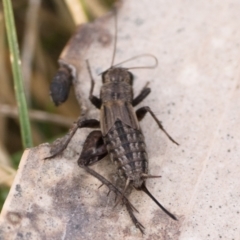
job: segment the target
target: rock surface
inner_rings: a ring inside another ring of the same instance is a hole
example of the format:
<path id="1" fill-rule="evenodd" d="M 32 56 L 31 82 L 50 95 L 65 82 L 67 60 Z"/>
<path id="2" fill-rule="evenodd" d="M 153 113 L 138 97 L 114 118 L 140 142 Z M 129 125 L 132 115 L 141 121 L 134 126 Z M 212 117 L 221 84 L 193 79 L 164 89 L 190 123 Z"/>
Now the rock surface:
<path id="1" fill-rule="evenodd" d="M 83 129 L 79 130 L 64 153 L 59 157 L 43 162 L 44 157 L 49 155 L 50 146 L 46 144 L 25 151 L 15 180 L 0 217 L 0 239 L 126 239 L 130 240 L 141 239 L 178 239 L 182 240 L 223 239 L 240 240 L 240 177 L 240 149 L 240 90 L 239 86 L 240 34 L 240 4 L 239 0 L 219 1 L 189 1 L 177 0 L 173 2 L 160 0 L 122 1 L 119 6 L 118 15 L 118 39 L 115 63 L 143 53 L 152 53 L 158 58 L 159 64 L 155 69 L 140 69 L 132 70 L 135 77 L 134 88 L 137 94 L 148 80 L 153 91 L 141 105 L 150 106 L 171 136 L 180 143 L 179 148 L 171 143 L 159 129 L 151 117 L 147 116 L 141 123 L 148 148 L 150 174 L 161 175 L 161 179 L 148 179 L 147 185 L 152 194 L 168 209 L 178 217 L 178 221 L 173 221 L 156 206 L 144 193 L 133 190 L 128 198 L 140 212 L 136 216 L 146 229 L 144 237 L 133 225 L 124 207 L 118 205 L 114 210 L 114 196 L 106 197 L 107 187 L 98 188 L 100 184 L 98 180 L 87 174 L 77 166 L 77 160 L 86 136 L 91 130 Z M 113 51 L 114 19 L 111 13 L 103 18 L 80 28 L 63 52 L 60 62 L 71 66 L 76 77 L 74 84 L 76 95 L 87 115 L 98 117 L 98 112 L 88 101 L 90 81 L 86 66 L 85 59 L 89 59 L 96 84 L 94 94 L 98 95 L 101 82 L 98 74 L 110 66 Z M 112 181 L 116 181 L 115 169 L 107 157 L 92 168 Z M 125 66 L 139 66 L 152 64 L 152 59 L 143 58 L 125 64 Z"/>

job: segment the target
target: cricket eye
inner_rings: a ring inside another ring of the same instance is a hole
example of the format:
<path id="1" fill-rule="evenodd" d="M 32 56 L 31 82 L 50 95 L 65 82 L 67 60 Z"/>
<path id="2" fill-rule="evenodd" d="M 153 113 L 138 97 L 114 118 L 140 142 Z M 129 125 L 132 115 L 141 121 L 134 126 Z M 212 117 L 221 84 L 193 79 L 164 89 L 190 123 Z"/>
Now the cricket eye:
<path id="1" fill-rule="evenodd" d="M 130 85 L 133 85 L 134 76 L 133 75 L 131 72 L 127 72 L 129 73 L 129 81 Z"/>
<path id="2" fill-rule="evenodd" d="M 103 83 L 107 82 L 107 78 L 108 78 L 106 74 L 108 73 L 106 71 L 102 73 L 102 83 Z"/>

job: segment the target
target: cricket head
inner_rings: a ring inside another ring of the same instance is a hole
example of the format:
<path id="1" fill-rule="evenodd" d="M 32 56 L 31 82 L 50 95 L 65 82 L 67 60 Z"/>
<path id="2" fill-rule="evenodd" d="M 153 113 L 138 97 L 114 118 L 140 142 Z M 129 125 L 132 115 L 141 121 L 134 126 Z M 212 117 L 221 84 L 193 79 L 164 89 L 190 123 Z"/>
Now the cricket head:
<path id="1" fill-rule="evenodd" d="M 115 83 L 119 83 L 124 82 L 131 85 L 133 84 L 133 77 L 132 73 L 127 70 L 128 69 L 122 68 L 117 68 L 111 67 L 113 68 L 110 68 L 104 72 L 103 71 L 102 78 L 102 82 L 105 83 L 111 83 L 111 82 Z"/>

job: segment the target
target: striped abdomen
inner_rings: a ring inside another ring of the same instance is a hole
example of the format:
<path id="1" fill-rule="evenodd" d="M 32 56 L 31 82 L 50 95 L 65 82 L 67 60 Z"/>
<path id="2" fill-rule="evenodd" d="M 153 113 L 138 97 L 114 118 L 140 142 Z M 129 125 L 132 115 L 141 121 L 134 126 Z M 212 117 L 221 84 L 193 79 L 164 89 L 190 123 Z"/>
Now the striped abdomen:
<path id="1" fill-rule="evenodd" d="M 119 175 L 132 180 L 136 180 L 142 178 L 142 174 L 144 173 L 146 174 L 148 170 L 148 162 L 146 150 L 146 146 L 144 141 L 144 137 L 141 131 L 130 127 L 125 124 L 120 120 L 117 120 L 104 138 L 105 144 L 107 145 L 107 149 L 111 159 L 118 167 Z"/>

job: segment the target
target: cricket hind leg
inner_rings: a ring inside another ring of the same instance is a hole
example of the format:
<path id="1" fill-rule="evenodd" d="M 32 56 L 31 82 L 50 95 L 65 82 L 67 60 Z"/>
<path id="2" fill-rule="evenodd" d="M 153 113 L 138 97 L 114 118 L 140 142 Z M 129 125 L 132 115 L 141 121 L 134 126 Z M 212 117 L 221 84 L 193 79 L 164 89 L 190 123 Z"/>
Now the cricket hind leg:
<path id="1" fill-rule="evenodd" d="M 138 212 L 136 208 L 132 205 L 125 195 L 113 184 L 105 178 L 95 171 L 93 169 L 89 168 L 89 166 L 99 161 L 108 154 L 106 147 L 103 140 L 101 131 L 92 131 L 88 136 L 84 144 L 82 152 L 78 160 L 78 164 L 80 168 L 82 168 L 91 175 L 98 179 L 102 184 L 107 186 L 109 190 L 108 194 L 113 191 L 116 195 L 116 196 L 121 198 L 122 202 L 126 207 L 132 221 L 136 227 L 140 230 L 142 234 L 144 233 L 143 229 L 144 229 L 143 225 L 136 218 L 133 213 L 134 211 Z"/>
<path id="2" fill-rule="evenodd" d="M 94 119 L 79 119 L 70 131 L 69 135 L 65 141 L 60 147 L 56 149 L 51 152 L 51 155 L 43 159 L 45 160 L 53 158 L 58 155 L 64 151 L 75 134 L 78 129 L 81 128 L 100 128 L 100 122 L 98 120 Z"/>
<path id="3" fill-rule="evenodd" d="M 133 215 L 134 210 L 131 206 L 130 204 L 126 204 L 125 202 L 126 207 L 130 217 L 136 228 L 138 228 L 142 234 L 144 234 L 144 230 L 145 228 L 137 219 L 134 214 Z"/>
<path id="4" fill-rule="evenodd" d="M 137 212 L 139 211 L 131 204 L 131 203 L 125 195 L 123 195 L 121 191 L 105 178 L 92 169 L 87 166 L 83 165 L 79 165 L 79 167 L 84 169 L 87 172 L 99 180 L 102 184 L 107 186 L 109 190 L 108 195 L 111 191 L 113 192 L 117 195 L 115 196 L 119 196 L 122 198 L 122 202 L 126 207 L 130 217 L 135 226 L 139 229 L 142 234 L 144 234 L 144 227 L 137 219 L 133 213 L 134 211 Z"/>
<path id="5" fill-rule="evenodd" d="M 167 132 L 164 128 L 160 121 L 158 120 L 156 116 L 152 111 L 150 108 L 151 107 L 144 106 L 146 107 L 142 107 L 137 110 L 136 113 L 138 120 L 141 121 L 143 119 L 147 112 L 149 112 L 155 121 L 158 125 L 159 127 L 166 135 L 174 144 L 179 145 Z"/>
<path id="6" fill-rule="evenodd" d="M 81 168 L 82 165 L 87 166 L 93 165 L 95 163 L 99 161 L 103 158 L 108 154 L 106 146 L 103 140 L 101 131 L 97 130 L 93 131 L 87 136 L 83 146 L 82 152 L 78 160 L 78 164 Z"/>

